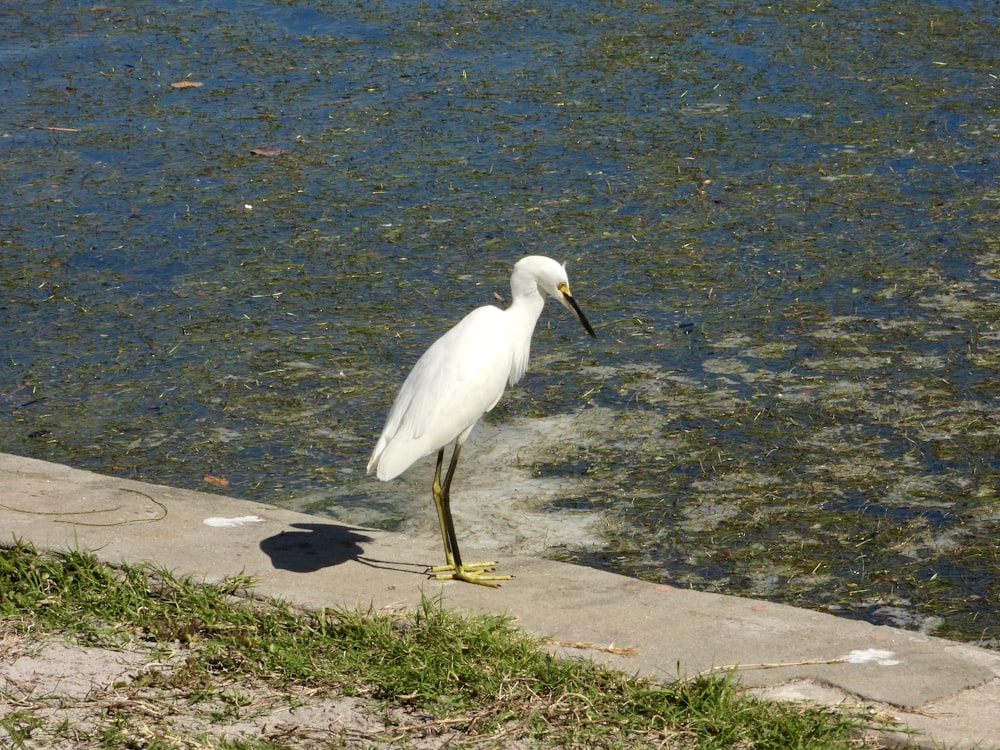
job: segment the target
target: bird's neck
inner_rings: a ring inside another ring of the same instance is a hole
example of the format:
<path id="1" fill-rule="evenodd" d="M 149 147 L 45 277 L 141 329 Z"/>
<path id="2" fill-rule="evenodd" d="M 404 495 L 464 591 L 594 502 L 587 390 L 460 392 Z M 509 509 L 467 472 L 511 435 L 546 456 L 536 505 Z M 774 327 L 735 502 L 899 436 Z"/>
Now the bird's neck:
<path id="1" fill-rule="evenodd" d="M 511 370 L 507 381 L 512 385 L 519 381 L 526 371 L 530 355 L 531 338 L 537 321 L 544 306 L 544 298 L 537 290 L 530 294 L 516 295 L 511 304 L 504 312 L 511 320 L 510 331 L 512 335 L 512 351 Z"/>
<path id="2" fill-rule="evenodd" d="M 544 297 L 533 282 L 530 288 L 516 288 L 512 285 L 513 301 L 507 309 L 508 313 L 527 329 L 529 338 L 544 307 Z"/>

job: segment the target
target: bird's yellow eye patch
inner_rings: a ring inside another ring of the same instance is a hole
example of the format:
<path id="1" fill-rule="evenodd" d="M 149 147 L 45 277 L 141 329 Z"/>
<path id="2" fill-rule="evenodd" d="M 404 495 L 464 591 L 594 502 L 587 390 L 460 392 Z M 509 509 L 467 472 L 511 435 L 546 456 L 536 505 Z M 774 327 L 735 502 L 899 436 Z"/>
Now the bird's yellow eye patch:
<path id="1" fill-rule="evenodd" d="M 570 289 L 568 283 L 564 281 L 562 281 L 557 284 L 557 290 L 567 295 L 571 295 Z"/>

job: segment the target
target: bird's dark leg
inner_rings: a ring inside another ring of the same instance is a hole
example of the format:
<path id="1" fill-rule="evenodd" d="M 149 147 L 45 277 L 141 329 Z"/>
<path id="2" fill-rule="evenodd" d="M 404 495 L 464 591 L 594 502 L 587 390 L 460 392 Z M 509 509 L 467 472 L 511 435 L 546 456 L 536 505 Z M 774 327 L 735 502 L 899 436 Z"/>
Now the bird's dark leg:
<path id="1" fill-rule="evenodd" d="M 457 441 L 442 485 L 440 481 L 440 473 L 443 460 L 444 448 L 439 451 L 433 487 L 435 503 L 438 512 L 445 548 L 447 564 L 443 566 L 438 566 L 431 569 L 439 580 L 455 579 L 493 587 L 498 585 L 493 581 L 510 580 L 510 575 L 483 575 L 493 570 L 494 562 L 462 563 L 450 507 L 450 489 L 461 449 L 461 443 Z"/>
<path id="2" fill-rule="evenodd" d="M 442 505 L 445 515 L 442 524 L 447 534 L 446 541 L 452 551 L 452 559 L 448 561 L 454 564 L 457 570 L 462 567 L 462 563 L 450 507 L 450 489 L 460 453 L 461 443 L 456 442 L 445 478 L 443 488 Z"/>
<path id="3" fill-rule="evenodd" d="M 446 567 L 453 570 L 456 565 L 456 559 L 453 550 L 452 543 L 453 531 L 449 534 L 446 516 L 450 519 L 450 507 L 446 512 L 445 501 L 441 483 L 441 471 L 443 462 L 444 448 L 441 448 L 438 453 L 432 491 L 440 525 L 447 563 Z"/>

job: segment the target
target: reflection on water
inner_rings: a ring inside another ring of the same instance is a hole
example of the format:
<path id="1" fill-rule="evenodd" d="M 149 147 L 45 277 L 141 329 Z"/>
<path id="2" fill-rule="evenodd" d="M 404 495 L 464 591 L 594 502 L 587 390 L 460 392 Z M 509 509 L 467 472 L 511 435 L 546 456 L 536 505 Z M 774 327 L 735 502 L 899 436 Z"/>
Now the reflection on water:
<path id="1" fill-rule="evenodd" d="M 507 295 L 509 268 L 524 253 L 543 252 L 568 261 L 575 291 L 599 329 L 597 342 L 585 341 L 560 309 L 543 313 L 531 370 L 476 435 L 456 484 L 456 517 L 473 546 L 552 555 L 679 585 L 766 597 L 991 644 L 997 640 L 1000 396 L 1000 247 L 998 243 L 996 9 L 975 2 L 750 5 L 719 0 L 695 5 L 622 3 L 542 4 L 267 2 L 73 7 L 35 0 L 0 10 L 0 61 L 6 117 L 0 127 L 0 355 L 0 408 L 8 418 L 0 449 L 125 476 L 216 491 L 390 528 L 432 525 L 425 466 L 386 486 L 362 476 L 368 451 L 405 370 L 435 336 L 472 307 Z"/>

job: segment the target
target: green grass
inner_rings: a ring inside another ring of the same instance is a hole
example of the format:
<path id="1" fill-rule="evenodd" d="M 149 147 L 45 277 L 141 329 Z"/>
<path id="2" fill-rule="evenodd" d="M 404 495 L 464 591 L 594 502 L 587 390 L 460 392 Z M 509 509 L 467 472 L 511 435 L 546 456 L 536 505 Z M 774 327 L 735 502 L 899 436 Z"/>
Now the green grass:
<path id="1" fill-rule="evenodd" d="M 109 709 L 89 730 L 73 729 L 78 747 L 193 747 L 259 750 L 288 747 L 406 747 L 425 742 L 429 727 L 447 733 L 448 747 L 629 748 L 857 748 L 864 718 L 837 712 L 761 701 L 742 693 L 729 677 L 709 676 L 662 685 L 578 660 L 558 659 L 546 652 L 544 641 L 528 635 L 500 616 L 461 616 L 427 600 L 419 610 L 405 615 L 343 610 L 305 611 L 285 603 L 254 598 L 251 580 L 236 577 L 211 586 L 175 578 L 160 570 L 141 567 L 111 567 L 84 553 L 40 554 L 25 544 L 0 549 L 0 623 L 8 633 L 56 634 L 73 642 L 113 649 L 138 644 L 151 653 L 174 654 L 172 670 L 138 670 L 128 688 L 134 696 L 168 692 L 179 706 L 210 706 L 212 720 L 222 727 L 249 713 L 262 689 L 300 703 L 319 696 L 356 696 L 386 728 L 359 738 L 345 731 L 313 743 L 275 739 L 233 740 L 203 729 L 187 736 L 175 721 L 149 721 L 154 728 L 139 738 L 129 713 Z M 14 747 L 47 747 L 41 739 L 70 733 L 70 722 L 42 724 L 41 715 L 25 709 L 9 713 L 0 723 Z"/>

